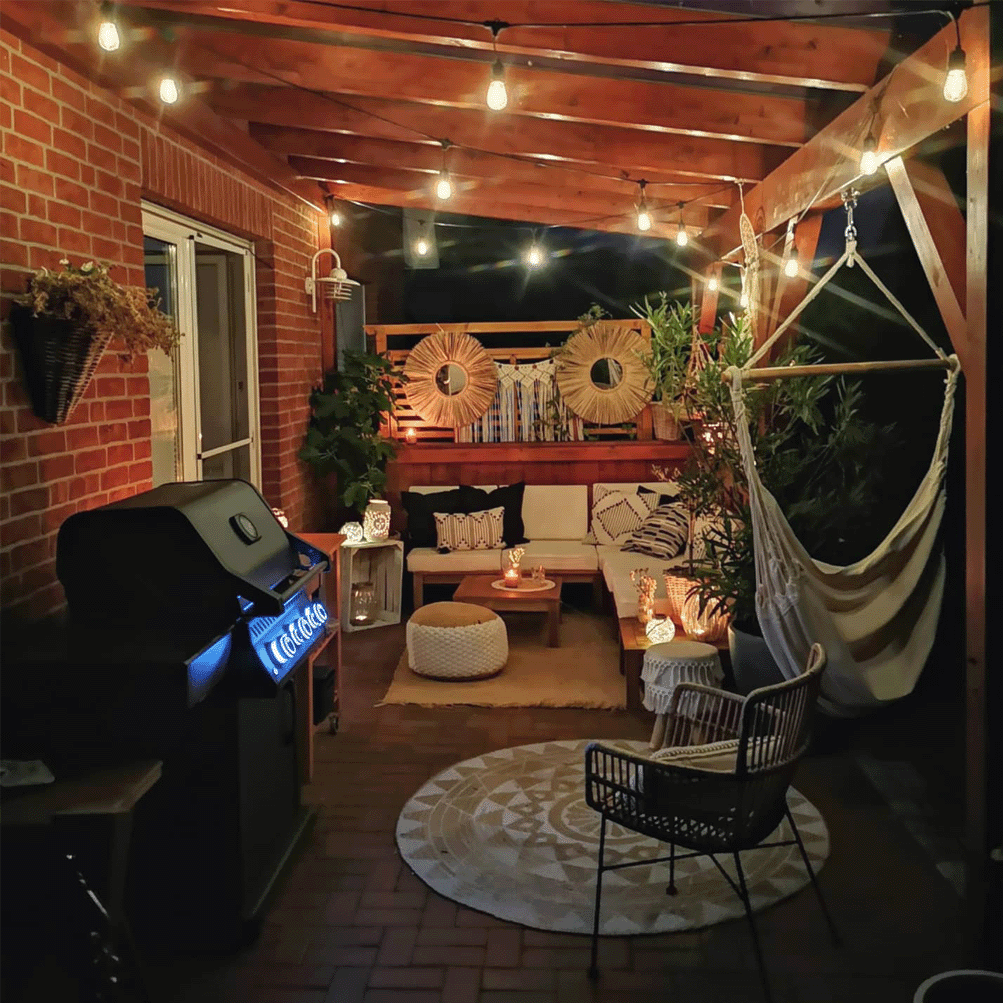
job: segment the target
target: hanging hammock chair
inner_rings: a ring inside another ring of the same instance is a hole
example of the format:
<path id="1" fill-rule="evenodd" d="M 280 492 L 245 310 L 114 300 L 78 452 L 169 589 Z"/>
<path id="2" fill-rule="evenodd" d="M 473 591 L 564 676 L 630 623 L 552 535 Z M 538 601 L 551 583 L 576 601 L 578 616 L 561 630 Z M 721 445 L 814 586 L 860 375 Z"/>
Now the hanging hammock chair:
<path id="1" fill-rule="evenodd" d="M 829 658 L 823 680 L 820 707 L 834 716 L 856 716 L 903 697 L 912 691 L 932 648 L 944 592 L 945 564 L 939 533 L 945 507 L 945 476 L 958 372 L 958 357 L 945 355 L 857 253 L 851 212 L 845 252 L 743 368 L 730 367 L 723 375 L 729 379 L 743 465 L 748 483 L 755 553 L 756 609 L 765 641 L 784 678 L 793 679 L 801 672 L 814 642 L 822 644 Z M 797 539 L 774 497 L 759 480 L 744 402 L 743 381 L 823 372 L 934 367 L 947 369 L 946 386 L 938 435 L 930 467 L 898 522 L 870 555 L 850 565 L 837 566 L 814 560 Z M 751 369 L 843 265 L 860 268 L 938 356 L 935 360 L 832 366 L 807 366 Z"/>

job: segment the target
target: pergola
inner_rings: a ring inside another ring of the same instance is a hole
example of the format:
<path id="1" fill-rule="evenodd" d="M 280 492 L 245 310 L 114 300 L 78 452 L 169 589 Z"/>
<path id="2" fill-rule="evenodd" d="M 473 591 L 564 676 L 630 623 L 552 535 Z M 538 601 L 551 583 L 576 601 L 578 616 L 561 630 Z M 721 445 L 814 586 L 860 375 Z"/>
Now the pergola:
<path id="1" fill-rule="evenodd" d="M 967 775 L 967 840 L 976 867 L 986 856 L 986 364 L 990 106 L 990 9 L 969 7 L 957 16 L 958 37 L 967 57 L 968 93 L 956 104 L 943 99 L 943 79 L 957 33 L 950 20 L 921 47 L 898 52 L 887 20 L 853 18 L 894 4 L 835 4 L 845 21 L 733 18 L 695 4 L 689 9 L 619 3 L 524 0 L 356 0 L 346 4 L 293 0 L 122 0 L 116 6 L 127 36 L 144 43 L 107 54 L 98 67 L 83 32 L 99 16 L 97 3 L 45 4 L 7 0 L 2 14 L 46 49 L 160 116 L 225 159 L 324 211 L 332 198 L 426 210 L 445 208 L 433 191 L 438 173 L 447 166 L 454 183 L 450 212 L 634 234 L 641 180 L 652 221 L 649 236 L 674 237 L 682 223 L 691 239 L 687 259 L 705 320 L 714 316 L 717 296 L 703 280 L 741 255 L 739 186 L 754 229 L 772 244 L 796 218 L 792 239 L 802 262 L 813 260 L 823 210 L 838 204 L 840 190 L 890 181 L 965 375 Z M 967 189 L 964 215 L 941 172 L 911 158 L 933 135 L 951 127 L 958 143 L 967 142 Z M 785 279 L 777 253 L 765 261 L 766 335 L 803 295 L 809 278 Z M 502 59 L 509 98 L 504 112 L 485 109 L 484 93 L 497 58 Z M 160 105 L 151 82 L 168 67 L 177 72 L 185 99 L 172 106 Z M 860 149 L 870 135 L 884 168 L 869 178 L 860 176 Z M 785 6 L 817 14 L 817 4 Z"/>

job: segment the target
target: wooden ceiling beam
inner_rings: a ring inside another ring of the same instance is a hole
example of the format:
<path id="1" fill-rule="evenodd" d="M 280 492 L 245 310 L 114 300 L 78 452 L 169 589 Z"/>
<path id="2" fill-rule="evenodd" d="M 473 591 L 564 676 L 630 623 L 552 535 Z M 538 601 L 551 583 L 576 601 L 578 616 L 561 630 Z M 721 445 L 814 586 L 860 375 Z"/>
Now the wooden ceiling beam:
<path id="1" fill-rule="evenodd" d="M 689 179 L 742 180 L 747 182 L 761 180 L 782 160 L 787 150 L 755 144 L 730 142 L 722 139 L 664 134 L 626 128 L 544 120 L 512 115 L 501 124 L 492 111 L 445 108 L 361 97 L 347 97 L 246 84 L 233 87 L 218 86 L 205 96 L 216 111 L 233 119 L 410 142 L 447 138 L 458 146 L 533 159 L 603 165 L 623 171 L 638 179 L 650 170 L 663 174 L 667 172 Z"/>
<path id="2" fill-rule="evenodd" d="M 443 167 L 443 151 L 435 145 L 344 135 L 323 131 L 254 124 L 250 129 L 251 135 L 274 154 L 331 160 L 338 163 L 364 165 L 379 168 L 401 167 L 436 175 Z M 451 175 L 605 193 L 624 198 L 636 198 L 637 185 L 623 172 L 598 173 L 602 167 L 576 169 L 552 163 L 525 161 L 455 148 L 448 151 L 445 160 Z M 702 206 L 728 208 L 738 197 L 733 185 L 692 183 L 682 178 L 648 172 L 645 178 L 649 181 L 648 194 L 663 204 L 698 199 Z"/>
<path id="3" fill-rule="evenodd" d="M 206 17 L 299 30 L 340 33 L 375 46 L 446 46 L 464 53 L 492 53 L 492 38 L 482 22 L 503 19 L 511 23 L 546 22 L 542 27 L 511 27 L 500 32 L 497 48 L 502 55 L 560 60 L 601 66 L 702 76 L 745 82 L 862 92 L 873 83 L 888 44 L 889 31 L 782 22 L 673 26 L 673 21 L 721 21 L 724 15 L 646 5 L 611 4 L 587 0 L 560 3 L 525 0 L 437 0 L 435 13 L 474 23 L 456 24 L 406 16 L 413 3 L 358 0 L 349 8 L 295 0 L 244 0 L 239 5 L 208 0 L 123 0 L 126 6 L 169 12 L 187 18 Z M 666 26 L 639 29 L 622 23 L 634 21 L 664 21 Z M 559 22 L 601 22 L 601 26 L 563 28 Z"/>
<path id="4" fill-rule="evenodd" d="M 945 27 L 772 172 L 763 182 L 745 194 L 745 208 L 758 233 L 765 233 L 781 225 L 810 206 L 827 201 L 859 178 L 859 155 L 868 131 L 872 129 L 882 163 L 903 153 L 988 100 L 990 71 L 988 11 L 984 6 L 966 9 L 959 17 L 961 43 L 967 58 L 968 96 L 954 104 L 943 99 L 942 89 L 948 58 L 956 43 L 954 25 Z M 733 206 L 704 234 L 703 243 L 714 256 L 723 257 L 737 250 L 742 242 L 739 233 L 740 207 Z"/>
<path id="5" fill-rule="evenodd" d="M 382 98 L 482 111 L 492 70 L 489 56 L 475 61 L 420 54 L 379 51 L 272 38 L 264 45 L 259 37 L 228 32 L 214 32 L 182 28 L 177 44 L 156 43 L 162 59 L 198 80 L 219 79 L 243 83 L 275 84 L 281 82 L 305 88 L 354 96 Z M 570 74 L 515 65 L 507 68 L 505 75 L 509 98 L 506 110 L 494 116 L 495 126 L 503 129 L 511 115 L 523 115 L 551 120 L 617 126 L 627 123 L 633 128 L 669 133 L 726 138 L 734 141 L 798 147 L 806 138 L 806 99 L 714 88 Z"/>
<path id="6" fill-rule="evenodd" d="M 621 219 L 633 225 L 636 213 L 634 198 L 572 189 L 513 183 L 505 180 L 454 177 L 454 196 L 446 201 L 435 198 L 433 175 L 410 170 L 339 163 L 311 158 L 289 157 L 290 166 L 302 177 L 336 186 L 363 185 L 395 193 L 401 198 L 393 204 L 410 205 L 412 200 L 451 213 L 455 198 L 459 196 L 480 200 L 496 199 L 508 204 L 576 214 L 597 219 Z M 680 210 L 676 204 L 649 199 L 648 204 L 653 222 L 676 231 Z M 711 209 L 697 205 L 690 205 L 683 208 L 683 217 L 689 231 L 697 233 L 707 225 Z"/>

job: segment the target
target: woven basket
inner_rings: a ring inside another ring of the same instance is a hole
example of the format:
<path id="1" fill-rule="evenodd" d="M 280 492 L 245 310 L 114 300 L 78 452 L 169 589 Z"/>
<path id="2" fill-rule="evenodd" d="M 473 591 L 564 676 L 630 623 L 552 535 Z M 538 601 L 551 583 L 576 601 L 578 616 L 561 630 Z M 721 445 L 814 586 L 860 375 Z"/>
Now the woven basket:
<path id="1" fill-rule="evenodd" d="M 678 575 L 666 571 L 663 576 L 667 601 L 667 615 L 678 625 L 682 625 L 682 607 L 689 593 L 697 583 L 695 579 L 685 576 Z"/>
<path id="2" fill-rule="evenodd" d="M 672 409 L 660 402 L 652 402 L 651 407 L 653 436 L 657 439 L 667 441 L 677 441 L 681 434 L 679 424 Z"/>
<path id="3" fill-rule="evenodd" d="M 12 308 L 10 317 L 14 336 L 20 352 L 25 383 L 34 415 L 51 424 L 63 424 L 82 398 L 110 340 L 110 336 L 99 336 L 91 329 L 67 319 L 42 315 L 34 316 L 29 308 L 18 304 Z"/>

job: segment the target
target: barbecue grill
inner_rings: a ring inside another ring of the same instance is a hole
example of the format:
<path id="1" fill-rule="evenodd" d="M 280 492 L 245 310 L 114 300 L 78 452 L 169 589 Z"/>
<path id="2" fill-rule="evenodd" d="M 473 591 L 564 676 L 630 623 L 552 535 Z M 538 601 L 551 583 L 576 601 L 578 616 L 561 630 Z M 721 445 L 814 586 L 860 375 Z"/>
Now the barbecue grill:
<path id="1" fill-rule="evenodd" d="M 296 671 L 328 629 L 327 612 L 314 594 L 328 562 L 322 553 L 282 528 L 257 490 L 241 480 L 165 484 L 143 494 L 69 517 L 58 531 L 57 571 L 67 597 L 67 614 L 59 624 L 44 629 L 18 656 L 4 655 L 4 755 L 58 763 L 156 757 L 164 761 L 163 779 L 138 806 L 133 840 L 132 897 L 136 927 L 178 941 L 227 946 L 242 938 L 259 913 L 277 875 L 313 815 L 300 806 L 296 742 Z"/>

